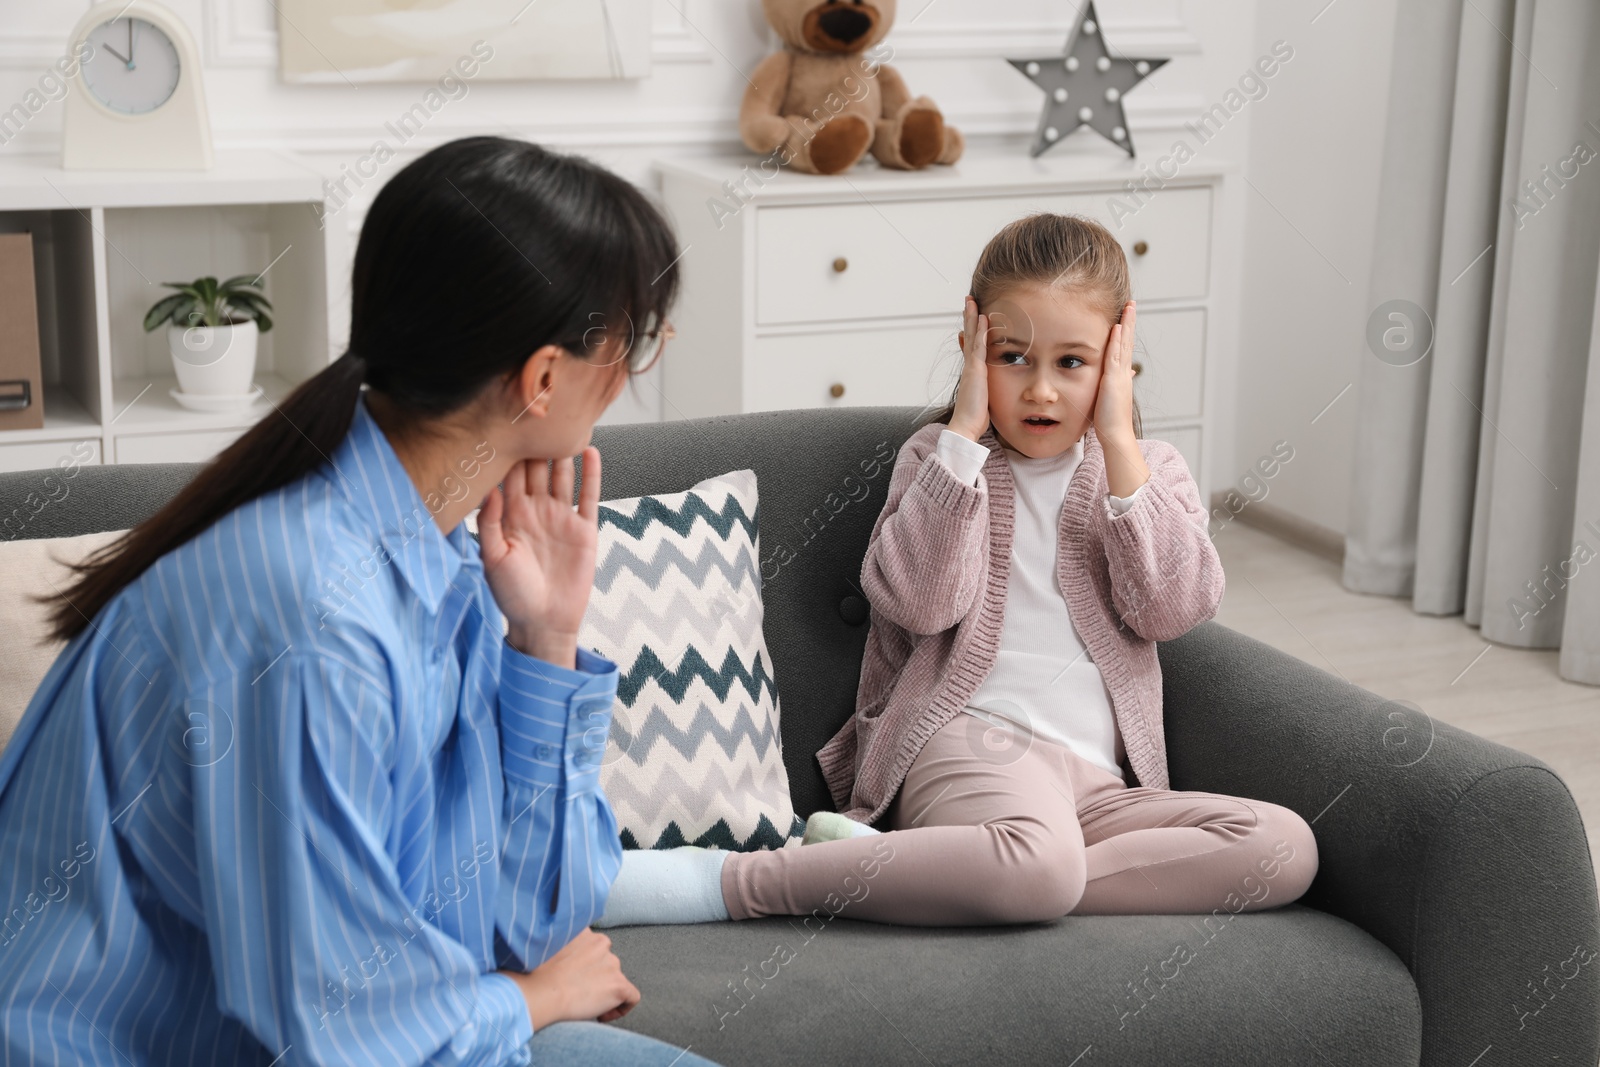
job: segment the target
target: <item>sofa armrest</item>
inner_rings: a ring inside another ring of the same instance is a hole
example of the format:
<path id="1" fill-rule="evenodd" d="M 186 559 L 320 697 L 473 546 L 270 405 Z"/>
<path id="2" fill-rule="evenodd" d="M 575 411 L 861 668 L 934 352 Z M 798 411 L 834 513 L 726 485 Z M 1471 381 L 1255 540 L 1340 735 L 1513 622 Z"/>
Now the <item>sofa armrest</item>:
<path id="1" fill-rule="evenodd" d="M 1163 673 L 1165 730 L 1171 788 L 1246 796 L 1288 806 L 1310 821 L 1318 843 L 1319 873 L 1300 903 L 1348 920 L 1387 945 L 1409 967 L 1423 1004 L 1423 1066 L 1555 1062 L 1589 1065 L 1600 1059 L 1600 912 L 1594 868 L 1579 811 L 1565 783 L 1548 764 L 1437 720 L 1413 705 L 1389 701 L 1214 621 L 1157 647 Z"/>

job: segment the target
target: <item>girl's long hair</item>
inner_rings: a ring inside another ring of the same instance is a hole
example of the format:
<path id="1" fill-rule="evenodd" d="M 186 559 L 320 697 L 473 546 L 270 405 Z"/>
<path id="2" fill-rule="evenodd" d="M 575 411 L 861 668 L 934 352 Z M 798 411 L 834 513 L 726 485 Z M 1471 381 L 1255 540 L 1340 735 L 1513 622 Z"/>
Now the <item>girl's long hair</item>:
<path id="1" fill-rule="evenodd" d="M 50 605 L 52 636 L 70 641 L 116 594 L 165 554 L 187 542 L 231 511 L 317 469 L 333 454 L 349 430 L 363 383 L 385 397 L 401 432 L 425 429 L 428 421 L 463 407 L 494 379 L 516 373 L 537 349 L 557 343 L 579 358 L 591 357 L 621 331 L 631 363 L 650 346 L 631 341 L 662 326 L 679 287 L 676 241 L 664 217 L 643 193 L 626 180 L 587 160 L 549 151 L 535 144 L 497 137 L 471 137 L 438 146 L 404 167 L 379 191 L 364 221 L 354 261 L 349 345 L 344 355 L 294 390 L 278 407 L 217 456 L 161 510 L 79 564 L 67 593 Z"/>
<path id="2" fill-rule="evenodd" d="M 1038 212 L 1011 222 L 992 238 L 981 253 L 971 281 L 970 292 L 981 311 L 1007 291 L 1027 284 L 1060 287 L 1078 295 L 1115 324 L 1132 295 L 1128 264 L 1121 245 L 1105 227 L 1093 219 L 1079 215 Z M 959 381 L 946 405 L 919 421 L 919 425 L 949 422 L 954 413 Z M 1141 417 L 1136 400 L 1132 408 L 1135 437 L 1142 437 Z"/>

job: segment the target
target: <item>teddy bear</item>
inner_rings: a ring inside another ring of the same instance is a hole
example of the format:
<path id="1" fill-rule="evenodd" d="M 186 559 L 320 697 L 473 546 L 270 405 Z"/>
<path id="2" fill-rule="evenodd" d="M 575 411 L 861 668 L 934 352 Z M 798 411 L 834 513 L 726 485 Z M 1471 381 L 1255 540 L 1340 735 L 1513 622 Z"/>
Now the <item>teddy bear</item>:
<path id="1" fill-rule="evenodd" d="M 779 151 L 781 162 L 811 174 L 836 174 L 851 168 L 869 149 L 881 165 L 899 169 L 920 169 L 932 163 L 953 164 L 963 155 L 964 139 L 958 130 L 946 124 L 938 107 L 926 95 L 913 98 L 898 71 L 867 53 L 886 36 L 894 20 L 897 0 L 763 0 L 765 17 L 784 43 L 784 49 L 765 58 L 751 77 L 741 107 L 739 124 L 742 141 L 753 151 L 764 154 Z"/>

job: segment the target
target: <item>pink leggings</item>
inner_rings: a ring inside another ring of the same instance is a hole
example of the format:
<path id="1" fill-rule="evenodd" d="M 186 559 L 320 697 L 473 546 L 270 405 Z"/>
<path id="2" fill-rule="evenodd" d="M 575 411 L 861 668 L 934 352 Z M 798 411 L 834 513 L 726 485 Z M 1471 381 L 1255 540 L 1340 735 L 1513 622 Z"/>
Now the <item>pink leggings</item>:
<path id="1" fill-rule="evenodd" d="M 1039 922 L 1070 914 L 1144 914 L 1260 910 L 1292 902 L 1310 886 L 1319 860 L 1311 827 L 1295 811 L 1269 802 L 1218 794 L 1135 787 L 1060 744 L 1033 735 L 996 752 L 989 742 L 994 726 L 961 712 L 932 736 L 910 768 L 874 835 L 778 850 L 729 854 L 722 869 L 722 894 L 732 919 L 826 912 L 885 923 L 937 926 Z"/>

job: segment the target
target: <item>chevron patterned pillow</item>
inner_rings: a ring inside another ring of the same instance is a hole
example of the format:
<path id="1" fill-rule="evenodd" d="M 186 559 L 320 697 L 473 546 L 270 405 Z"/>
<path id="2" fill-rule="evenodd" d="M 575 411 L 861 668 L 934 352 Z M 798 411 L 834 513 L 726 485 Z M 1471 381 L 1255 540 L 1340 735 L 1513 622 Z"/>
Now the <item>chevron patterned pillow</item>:
<path id="1" fill-rule="evenodd" d="M 749 469 L 704 480 L 685 492 L 600 502 L 596 576 L 579 641 L 617 663 L 621 677 L 600 778 L 626 849 L 663 849 L 688 844 L 750 852 L 798 845 L 805 828 L 793 809 L 782 753 L 777 692 L 763 632 L 756 475 Z"/>

